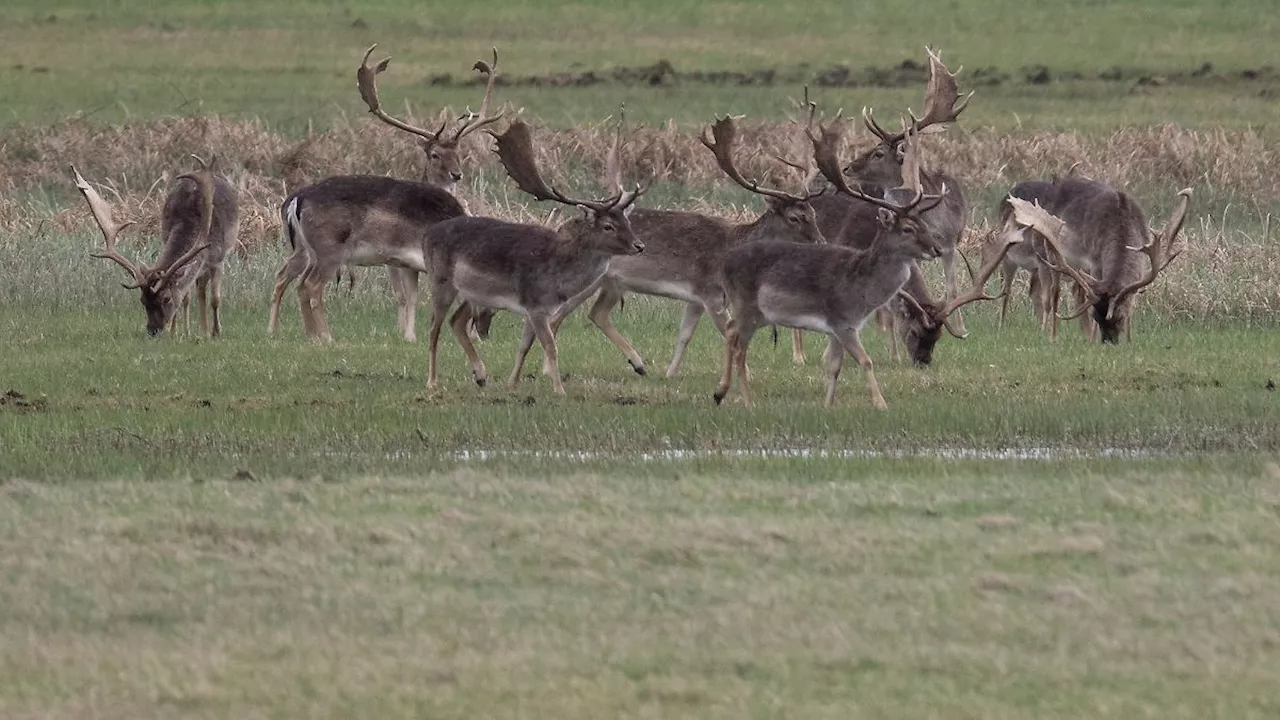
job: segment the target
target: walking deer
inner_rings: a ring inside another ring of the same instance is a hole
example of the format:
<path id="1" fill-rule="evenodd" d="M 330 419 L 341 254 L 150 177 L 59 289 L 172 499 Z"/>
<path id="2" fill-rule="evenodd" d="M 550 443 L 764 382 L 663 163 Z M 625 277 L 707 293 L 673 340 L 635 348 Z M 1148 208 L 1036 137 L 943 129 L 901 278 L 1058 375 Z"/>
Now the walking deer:
<path id="1" fill-rule="evenodd" d="M 388 69 L 391 58 L 386 58 L 371 67 L 367 62 L 378 45 L 368 47 L 357 73 L 357 88 L 370 113 L 385 123 L 418 137 L 426 159 L 419 185 L 437 188 L 452 196 L 462 176 L 459 145 L 465 137 L 501 119 L 502 113 L 488 114 L 498 66 L 497 49 L 493 49 L 493 62 L 477 61 L 473 68 L 488 77 L 480 112 L 463 114 L 454 133 L 446 133 L 447 122 L 434 131 L 417 127 L 391 116 L 382 109 L 376 85 L 376 76 Z M 377 261 L 386 253 L 365 253 L 357 249 L 347 256 L 351 265 L 386 265 L 391 288 L 397 304 L 397 326 L 407 341 L 416 340 L 416 311 L 418 296 L 418 269 L 412 266 Z M 331 262 L 314 255 L 318 250 L 294 243 L 297 235 L 286 230 L 285 237 L 291 243 L 292 253 L 278 271 L 269 313 L 268 332 L 274 334 L 284 293 L 294 280 L 305 273 L 310 264 L 327 265 Z M 359 218 L 351 217 L 348 222 L 328 233 L 323 228 L 316 232 L 329 235 L 345 231 L 367 236 Z M 310 191 L 315 185 L 295 191 L 281 206 L 282 224 L 287 226 L 286 212 L 292 201 L 302 193 Z M 343 252 L 340 244 L 323 246 L 318 252 Z M 310 192 L 312 203 L 327 202 L 324 193 Z M 332 271 L 335 277 L 345 267 L 350 278 L 350 268 L 345 262 Z M 313 290 L 311 294 L 316 297 L 323 292 Z"/>
<path id="2" fill-rule="evenodd" d="M 161 236 L 164 244 L 154 265 L 135 263 L 120 253 L 117 246 L 119 234 L 134 221 L 116 221 L 111 205 L 71 166 L 76 186 L 84 197 L 104 239 L 105 249 L 90 256 L 114 261 L 128 273 L 131 282 L 121 284 L 127 289 L 139 289 L 146 314 L 146 332 L 153 337 L 175 329 L 178 309 L 189 310 L 191 288 L 195 287 L 201 330 L 208 337 L 218 337 L 221 332 L 221 287 L 226 257 L 237 238 L 239 211 L 235 189 L 223 178 L 214 174 L 212 164 L 196 158 L 201 166 L 198 170 L 178 176 L 167 196 L 161 215 Z M 207 307 L 211 308 L 212 326 L 208 322 Z"/>
<path id="3" fill-rule="evenodd" d="M 612 256 L 637 254 L 645 249 L 628 220 L 628 210 L 647 188 L 619 193 L 602 200 L 579 200 L 565 195 L 544 180 L 534 160 L 531 129 L 517 117 L 503 134 L 494 134 L 500 161 L 518 187 L 538 200 L 549 200 L 583 209 L 583 217 L 568 220 L 557 229 L 480 217 L 460 217 L 436 224 L 429 232 L 426 244 L 432 300 L 428 388 L 437 387 L 439 336 L 447 313 L 459 298 L 463 303 L 450 321 L 451 329 L 469 359 L 476 384 L 485 385 L 487 372 L 466 330 L 475 308 L 505 309 L 525 316 L 524 331 L 508 383 L 516 385 L 535 336 L 544 351 L 556 393 L 565 393 L 558 367 L 556 341 L 550 322 L 584 299 L 603 278 Z"/>
<path id="4" fill-rule="evenodd" d="M 873 373 L 873 363 L 861 345 L 860 331 L 868 316 L 898 294 L 909 278 L 913 261 L 940 256 L 943 247 L 935 232 L 920 216 L 943 201 L 949 188 L 927 196 L 920 181 L 914 131 L 904 133 L 904 167 L 900 187 L 891 188 L 882 199 L 851 188 L 846 182 L 836 155 L 843 129 L 838 117 L 817 136 L 811 133 L 816 163 L 822 174 L 842 193 L 876 206 L 879 224 L 866 250 L 830 245 L 821 246 L 776 242 L 751 243 L 728 253 L 723 270 L 726 293 L 732 319 L 727 328 L 722 376 L 712 398 L 719 404 L 728 394 L 736 370 L 744 405 L 752 404 L 745 367 L 748 348 L 756 329 L 767 323 L 827 333 L 829 340 L 824 360 L 828 376 L 825 406 L 834 405 L 836 385 L 846 351 L 853 356 L 864 370 L 874 408 L 888 408 Z M 966 303 L 993 298 L 985 293 L 985 282 L 1002 256 L 982 268 L 971 291 L 946 303 L 947 316 Z"/>
<path id="5" fill-rule="evenodd" d="M 1050 252 L 1040 256 L 1039 260 L 1056 273 L 1065 274 L 1075 282 L 1078 306 L 1063 320 L 1084 316 L 1085 329 L 1091 340 L 1099 336 L 1104 345 L 1117 343 L 1122 333 L 1130 340 L 1133 308 L 1137 293 L 1150 285 L 1182 251 L 1175 247 L 1178 234 L 1186 218 L 1192 194 L 1191 187 L 1178 191 L 1169 221 L 1159 232 L 1148 226 L 1146 217 L 1138 203 L 1125 193 L 1101 182 L 1079 177 L 1069 177 L 1055 183 L 1036 204 L 1012 196 L 1008 199 L 1017 222 L 1032 228 L 1043 237 Z M 1056 293 L 1051 293 L 1052 322 L 1058 319 Z"/>
<path id="6" fill-rule="evenodd" d="M 946 125 L 955 122 L 968 105 L 973 93 L 961 99 L 956 80 L 959 69 L 954 73 L 950 72 L 933 49 L 926 48 L 930 71 L 922 116 L 911 115 L 911 122 L 899 132 L 887 132 L 874 118 L 872 109 L 863 109 L 863 125 L 880 140 L 877 144 L 856 157 L 844 167 L 844 175 L 854 181 L 862 192 L 882 196 L 886 189 L 900 186 L 904 181 L 905 143 L 908 133 L 918 136 L 943 131 Z M 966 224 L 968 208 L 961 185 L 956 178 L 944 172 L 928 170 L 922 167 L 918 176 L 925 193 L 942 195 L 942 201 L 918 215 L 919 220 L 927 225 L 939 243 L 945 278 L 945 302 L 950 303 L 957 295 L 957 260 L 958 246 Z M 957 314 L 954 321 L 956 330 L 963 333 L 965 329 L 962 314 Z M 821 227 L 824 223 L 824 205 L 815 205 Z"/>
<path id="7" fill-rule="evenodd" d="M 619 333 L 609 317 L 627 292 L 671 298 L 686 303 L 683 320 L 665 376 L 675 377 L 702 316 L 707 313 L 722 336 L 728 321 L 720 272 L 726 252 L 745 243 L 768 240 L 808 243 L 824 243 L 807 196 L 761 186 L 759 182 L 745 178 L 734 163 L 733 155 L 737 134 L 736 117 L 724 117 L 705 129 L 699 140 L 711 151 L 724 174 L 738 185 L 764 198 L 766 211 L 751 222 L 737 224 L 695 212 L 635 208 L 630 217 L 632 228 L 645 246 L 644 254 L 615 257 L 610 263 L 589 317 L 624 354 L 635 373 L 646 375 L 645 363 L 628 340 Z M 609 179 L 616 192 L 621 192 L 621 178 L 615 163 Z M 807 187 L 812 178 L 806 177 L 800 187 Z M 553 324 L 557 328 L 564 315 Z M 614 154 L 619 142 L 615 137 Z"/>

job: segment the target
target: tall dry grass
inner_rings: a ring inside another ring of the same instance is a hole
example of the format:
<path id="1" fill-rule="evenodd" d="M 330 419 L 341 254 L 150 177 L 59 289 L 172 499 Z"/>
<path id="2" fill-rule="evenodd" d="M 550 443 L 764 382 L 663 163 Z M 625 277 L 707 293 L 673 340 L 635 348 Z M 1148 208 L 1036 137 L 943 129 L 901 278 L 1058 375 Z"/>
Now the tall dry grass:
<path id="1" fill-rule="evenodd" d="M 1162 222 L 1156 209 L 1167 207 L 1177 189 L 1193 185 L 1197 190 L 1186 255 L 1150 293 L 1161 305 L 1199 317 L 1224 312 L 1249 316 L 1271 311 L 1280 301 L 1274 290 L 1280 271 L 1280 252 L 1271 238 L 1270 214 L 1280 194 L 1280 174 L 1273 172 L 1280 155 L 1252 131 L 1189 130 L 1168 126 L 1121 129 L 1103 138 L 1072 132 L 1013 134 L 957 129 L 927 142 L 927 162 L 957 175 L 974 205 L 974 235 L 988 230 L 992 202 L 1017 180 L 1063 173 L 1078 162 L 1089 176 L 1132 189 L 1152 208 L 1152 223 Z M 248 255 L 276 238 L 278 204 L 290 190 L 334 174 L 369 173 L 411 178 L 420 174 L 421 152 L 408 136 L 373 121 L 342 124 L 299 140 L 275 133 L 259 122 L 193 116 L 105 127 L 74 119 L 41 128 L 10 127 L 0 134 L 0 232 L 19 236 L 83 231 L 90 221 L 68 180 L 72 162 L 90 179 L 101 182 L 124 215 L 141 223 L 135 237 L 154 235 L 168 179 L 192 166 L 187 154 L 215 155 L 242 195 L 241 251 Z M 653 177 L 694 190 L 717 187 L 723 177 L 693 129 L 668 124 L 630 132 L 622 163 L 629 178 Z M 539 161 L 577 186 L 597 178 L 613 131 L 603 124 L 537 132 Z M 510 201 L 517 194 L 504 183 L 487 135 L 477 134 L 463 141 L 468 171 L 475 179 L 464 194 L 472 213 L 529 219 L 542 209 Z M 772 158 L 777 155 L 794 156 L 805 148 L 801 133 L 794 124 L 746 124 L 740 134 L 744 168 L 769 182 L 795 186 L 795 172 Z M 695 199 L 684 206 L 740 218 L 744 210 Z M 850 132 L 850 145 L 865 146 L 872 142 L 867 134 Z"/>

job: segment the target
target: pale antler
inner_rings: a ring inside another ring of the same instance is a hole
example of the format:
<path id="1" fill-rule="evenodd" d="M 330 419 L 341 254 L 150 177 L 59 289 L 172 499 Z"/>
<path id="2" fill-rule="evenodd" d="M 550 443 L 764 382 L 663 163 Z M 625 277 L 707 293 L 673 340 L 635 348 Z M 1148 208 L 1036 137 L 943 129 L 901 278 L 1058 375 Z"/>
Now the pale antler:
<path id="1" fill-rule="evenodd" d="M 178 180 L 189 179 L 195 182 L 201 197 L 201 209 L 200 234 L 187 251 L 164 268 L 153 270 L 154 276 L 151 280 L 155 291 L 161 290 L 180 269 L 197 258 L 205 250 L 213 244 L 210 235 L 213 218 L 213 205 L 214 183 L 212 171 L 216 160 L 216 155 L 207 162 L 195 155 L 190 155 L 202 165 L 197 171 L 179 176 Z"/>
<path id="2" fill-rule="evenodd" d="M 721 170 L 732 180 L 747 190 L 761 195 L 794 202 L 802 202 L 807 200 L 809 196 L 801 196 L 770 188 L 760 186 L 759 181 L 750 181 L 744 178 L 734 163 L 732 155 L 737 133 L 736 121 L 739 117 L 725 116 L 703 130 L 700 139 L 701 143 L 712 152 Z"/>
<path id="3" fill-rule="evenodd" d="M 462 124 L 450 141 L 455 144 L 467 135 L 502 118 L 504 113 L 500 112 L 493 116 L 488 115 L 489 107 L 497 75 L 498 63 L 498 52 L 496 46 L 492 48 L 493 60 L 491 65 L 483 61 L 477 61 L 472 68 L 487 76 L 486 88 L 480 109 L 478 113 L 471 113 L 468 108 L 468 113 L 461 118 Z"/>
<path id="4" fill-rule="evenodd" d="M 798 158 L 808 159 L 794 160 L 778 155 L 776 159 L 801 173 L 801 187 L 807 192 L 820 173 L 805 145 L 804 139 L 810 135 L 816 121 L 817 104 L 809 99 L 809 87 L 805 84 L 803 94 L 803 101 L 798 103 L 792 101 L 796 108 L 798 116 L 796 123 L 804 132 L 793 141 L 793 150 Z M 810 198 L 814 197 L 821 192 L 814 194 L 809 194 Z"/>
<path id="5" fill-rule="evenodd" d="M 1110 319 L 1115 308 L 1126 297 L 1141 290 L 1151 284 L 1162 271 L 1181 253 L 1181 249 L 1174 250 L 1174 243 L 1188 213 L 1190 200 L 1193 192 L 1191 188 L 1185 188 L 1179 192 L 1169 221 L 1161 232 L 1152 232 L 1148 241 L 1140 247 L 1126 247 L 1127 250 L 1141 252 L 1147 255 L 1150 261 L 1149 271 L 1141 279 L 1123 288 L 1111 299 L 1106 317 Z"/>
<path id="6" fill-rule="evenodd" d="M 620 156 L 622 135 L 625 123 L 625 102 L 620 107 L 613 143 L 606 156 L 604 171 L 604 182 L 607 190 L 620 196 L 624 193 L 622 182 L 621 155 Z"/>
<path id="7" fill-rule="evenodd" d="M 357 82 L 359 93 L 366 104 L 370 113 L 387 124 L 433 142 L 439 141 L 446 125 L 442 123 L 440 129 L 434 132 L 411 125 L 388 114 L 381 107 L 376 86 L 376 75 L 388 69 L 391 58 L 387 57 L 372 67 L 368 66 L 367 61 L 376 47 L 376 43 L 368 47 L 357 73 Z"/>
<path id="8" fill-rule="evenodd" d="M 1062 319 L 1072 319 L 1084 313 L 1091 305 L 1091 300 L 1097 298 L 1096 281 L 1083 272 L 1075 268 L 1068 262 L 1059 241 L 1068 230 L 1065 222 L 1040 206 L 1038 201 L 1033 203 L 1010 195 L 1008 201 L 1013 209 L 1016 222 L 1034 230 L 1042 236 L 1053 255 L 1057 257 L 1058 263 L 1037 252 L 1037 256 L 1050 270 L 1070 276 L 1084 292 L 1087 297 L 1072 313 Z"/>
<path id="9" fill-rule="evenodd" d="M 140 267 L 120 254 L 116 248 L 117 235 L 135 222 L 131 221 L 118 222 L 114 220 L 112 208 L 101 196 L 80 174 L 73 164 L 72 167 L 76 186 L 85 198 L 97 225 L 103 234 L 106 249 L 99 253 L 90 253 L 91 257 L 111 260 L 121 266 L 133 279 L 133 284 L 123 283 L 125 289 L 135 289 L 147 284 L 146 266 Z"/>
<path id="10" fill-rule="evenodd" d="M 957 297 L 945 304 L 940 314 L 944 326 L 950 334 L 960 339 L 967 337 L 967 333 L 959 333 L 949 322 L 949 316 L 963 306 L 977 301 L 999 299 L 1005 292 L 995 295 L 986 294 L 986 285 L 991 276 L 1000 265 L 1013 245 L 1023 242 L 1020 234 L 1013 239 L 1006 238 L 995 255 L 988 258 L 975 277 L 966 257 L 957 249 L 968 270 L 972 282 L 970 291 Z"/>
<path id="11" fill-rule="evenodd" d="M 923 117 L 917 117 L 908 109 L 913 121 L 910 129 L 917 133 L 925 132 L 930 128 L 957 121 L 958 117 L 966 108 L 974 93 L 972 91 L 961 100 L 955 77 L 963 68 L 959 68 L 953 73 L 949 71 L 938 55 L 931 48 L 926 47 L 930 65 L 930 75 L 926 91 Z M 864 125 L 887 145 L 894 146 L 904 138 L 906 133 L 892 134 L 884 130 L 875 120 L 871 109 L 863 108 Z"/>
<path id="12" fill-rule="evenodd" d="M 515 118 L 503 134 L 491 133 L 497 143 L 496 151 L 500 161 L 509 176 L 521 190 L 540 200 L 553 200 L 564 204 L 584 207 L 600 213 L 615 209 L 624 210 L 648 189 L 637 185 L 634 191 L 618 193 L 604 200 L 596 201 L 576 199 L 566 196 L 545 181 L 536 164 L 530 127 L 521 118 Z"/>

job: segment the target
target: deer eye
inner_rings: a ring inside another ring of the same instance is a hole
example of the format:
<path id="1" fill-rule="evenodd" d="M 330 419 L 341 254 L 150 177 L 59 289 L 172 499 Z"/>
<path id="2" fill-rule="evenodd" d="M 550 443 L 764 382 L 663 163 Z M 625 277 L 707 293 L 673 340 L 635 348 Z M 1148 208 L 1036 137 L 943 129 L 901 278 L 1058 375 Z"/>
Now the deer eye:
<path id="1" fill-rule="evenodd" d="M 794 216 L 790 216 L 786 219 L 792 224 L 798 224 L 800 223 L 800 219 Z"/>
<path id="2" fill-rule="evenodd" d="M 435 152 L 431 152 L 429 156 L 431 160 L 438 160 L 439 158 L 439 154 Z"/>
<path id="3" fill-rule="evenodd" d="M 915 226 L 911 225 L 906 225 L 903 229 L 903 233 L 915 234 L 916 230 Z"/>
<path id="4" fill-rule="evenodd" d="M 877 148 L 873 154 L 875 158 L 883 158 L 885 153 L 883 148 Z"/>
<path id="5" fill-rule="evenodd" d="M 612 224 L 602 224 L 602 231 L 611 233 L 615 231 L 615 226 Z"/>

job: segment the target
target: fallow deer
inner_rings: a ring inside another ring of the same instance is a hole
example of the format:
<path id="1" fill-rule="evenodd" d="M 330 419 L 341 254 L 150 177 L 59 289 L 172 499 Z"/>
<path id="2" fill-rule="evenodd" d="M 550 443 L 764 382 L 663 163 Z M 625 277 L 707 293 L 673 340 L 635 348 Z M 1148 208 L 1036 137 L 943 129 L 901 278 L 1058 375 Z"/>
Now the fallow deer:
<path id="1" fill-rule="evenodd" d="M 1099 181 L 1077 177 L 1069 177 L 1055 183 L 1049 192 L 1035 204 L 1015 197 L 1009 198 L 1017 222 L 1032 228 L 1044 238 L 1052 253 L 1039 259 L 1053 271 L 1065 274 L 1075 281 L 1078 307 L 1065 320 L 1089 313 L 1086 331 L 1092 339 L 1098 334 L 1105 345 L 1117 343 L 1122 333 L 1130 338 L 1133 307 L 1137 293 L 1152 283 L 1182 250 L 1175 248 L 1177 237 L 1188 213 L 1192 189 L 1178 191 L 1170 219 L 1163 229 L 1158 231 L 1148 226 L 1146 217 L 1138 203 L 1127 194 Z M 1058 317 L 1055 306 L 1052 320 Z"/>
<path id="2" fill-rule="evenodd" d="M 114 261 L 129 274 L 131 281 L 122 285 L 127 289 L 139 289 L 146 314 L 146 332 L 153 337 L 176 328 L 177 310 L 189 308 L 191 289 L 195 287 L 201 330 L 208 337 L 218 337 L 221 332 L 221 286 L 227 254 L 235 244 L 238 231 L 239 208 L 235 189 L 223 178 L 214 174 L 212 164 L 198 159 L 201 166 L 197 171 L 178 176 L 166 198 L 161 217 L 162 248 L 154 265 L 135 263 L 121 254 L 117 247 L 119 233 L 135 222 L 115 220 L 111 205 L 72 167 L 76 186 L 83 195 L 104 238 L 105 249 L 90 256 Z M 209 323 L 207 308 L 212 310 L 212 327 Z"/>
<path id="3" fill-rule="evenodd" d="M 1051 293 L 1057 294 L 1057 277 L 1040 259 L 1047 251 L 1042 237 L 1032 229 L 1016 221 L 1008 196 L 1031 202 L 1035 202 L 1048 195 L 1053 186 L 1053 181 L 1028 180 L 1016 183 L 1010 190 L 1007 196 L 1001 199 L 999 210 L 1000 229 L 985 242 L 982 249 L 984 260 L 1001 245 L 1001 234 L 1014 233 L 1021 235 L 1032 233 L 1008 251 L 1000 270 L 1002 279 L 1002 293 L 999 314 L 999 326 L 1003 327 L 1017 274 L 1024 269 L 1029 274 L 1028 293 L 1032 303 L 1033 311 L 1043 330 L 1050 331 L 1054 326 L 1050 321 Z"/>
<path id="4" fill-rule="evenodd" d="M 879 139 L 878 144 L 853 159 L 844 169 L 844 174 L 858 184 L 863 192 L 876 195 L 904 183 L 903 169 L 906 153 L 904 144 L 907 134 L 921 135 L 942 131 L 945 125 L 955 122 L 968 105 L 973 93 L 961 99 L 956 81 L 956 73 L 950 72 L 932 49 L 927 48 L 930 72 L 922 116 L 911 115 L 911 123 L 900 132 L 888 132 L 876 122 L 870 109 L 863 109 L 863 124 Z M 958 246 L 967 221 L 968 209 L 961 184 L 950 174 L 920 168 L 920 181 L 926 194 L 938 194 L 945 185 L 947 190 L 941 202 L 919 216 L 939 241 L 945 281 L 945 302 L 950 303 L 957 295 L 957 260 Z M 962 314 L 955 317 L 955 327 L 961 333 L 965 332 Z M 824 224 L 822 205 L 814 205 L 819 214 L 819 226 Z"/>
<path id="5" fill-rule="evenodd" d="M 447 122 L 434 131 L 417 127 L 391 116 L 382 109 L 376 86 L 376 76 L 388 69 L 391 58 L 386 58 L 371 67 L 367 62 L 378 45 L 374 44 L 368 48 L 357 71 L 357 88 L 370 113 L 385 123 L 418 137 L 427 160 L 419 184 L 439 188 L 450 194 L 455 193 L 457 184 L 463 177 L 458 147 L 463 138 L 501 119 L 502 113 L 489 115 L 489 107 L 497 74 L 498 61 L 497 50 L 493 49 L 493 63 L 477 61 L 473 68 L 487 76 L 485 92 L 479 113 L 468 112 L 460 118 L 458 127 L 450 134 L 446 133 Z M 397 303 L 397 326 L 408 341 L 416 340 L 416 311 L 418 296 L 418 270 L 413 267 L 387 264 L 389 282 Z M 267 332 L 274 334 L 284 293 L 289 285 L 306 271 L 309 262 L 320 262 L 310 258 L 307 248 L 293 244 L 293 236 L 286 232 L 286 237 L 291 243 L 292 253 L 276 274 Z M 281 205 L 282 225 L 285 220 L 284 213 L 296 193 Z M 357 251 L 350 256 L 355 265 L 361 264 L 362 254 Z M 345 266 L 350 277 L 350 267 L 344 265 L 333 271 L 336 277 Z"/>
<path id="6" fill-rule="evenodd" d="M 803 328 L 828 334 L 829 342 L 824 358 L 828 378 L 825 406 L 832 406 L 845 351 L 852 355 L 864 370 L 874 407 L 887 409 L 873 371 L 873 363 L 861 345 L 859 333 L 868 316 L 902 291 L 915 260 L 940 256 L 943 248 L 934 231 L 919 216 L 944 200 L 947 188 L 934 195 L 926 195 L 920 182 L 913 131 L 905 132 L 903 182 L 885 194 L 893 200 L 875 197 L 851 188 L 846 182 L 836 154 L 843 129 L 838 117 L 817 136 L 811 133 L 816 163 L 822 174 L 842 193 L 876 206 L 880 224 L 866 251 L 831 245 L 815 246 L 776 242 L 751 243 L 728 253 L 723 270 L 726 294 L 732 317 L 726 334 L 723 372 L 713 398 L 719 404 L 729 391 L 736 370 L 744 404 L 751 406 L 748 378 L 745 373 L 746 353 L 755 331 L 764 323 Z M 985 293 L 984 285 L 1001 257 L 981 269 L 971 291 L 946 303 L 947 315 L 969 302 L 992 298 Z"/>
<path id="7" fill-rule="evenodd" d="M 732 160 L 737 131 L 736 117 L 724 117 L 705 130 L 699 140 L 712 152 L 725 175 L 742 187 L 765 198 L 766 211 L 752 222 L 736 224 L 695 212 L 635 208 L 630 217 L 632 228 L 646 248 L 643 254 L 613 258 L 588 316 L 623 353 L 636 374 L 644 375 L 647 371 L 642 358 L 611 322 L 610 314 L 628 292 L 671 298 L 686 303 L 683 320 L 666 376 L 675 377 L 688 345 L 704 313 L 708 314 L 722 335 L 728 321 L 720 272 L 726 252 L 745 243 L 766 240 L 812 243 L 824 242 L 806 195 L 798 195 L 760 185 L 758 181 L 745 179 Z M 609 177 L 615 191 L 621 192 L 621 179 L 615 166 Z M 805 188 L 812 178 L 805 178 L 800 185 Z M 563 315 L 553 324 L 557 328 Z"/>
<path id="8" fill-rule="evenodd" d="M 476 383 L 484 386 L 488 375 L 466 329 L 475 308 L 505 309 L 525 316 L 524 331 L 509 382 L 515 386 L 535 337 L 542 346 L 556 393 L 565 393 L 558 367 L 556 343 L 550 320 L 564 314 L 565 309 L 581 302 L 601 281 L 613 256 L 638 254 L 645 249 L 629 223 L 628 210 L 645 189 L 640 188 L 595 201 L 572 199 L 545 182 L 536 164 L 530 127 L 517 117 L 503 134 L 494 134 L 501 163 L 518 187 L 538 200 L 549 200 L 583 209 L 584 216 L 567 221 L 557 229 L 480 217 L 460 217 L 440 223 L 430 229 L 426 244 L 432 302 L 429 354 L 428 388 L 437 388 L 437 353 L 440 332 L 449 309 L 460 298 L 462 304 L 449 323 L 470 362 Z"/>

